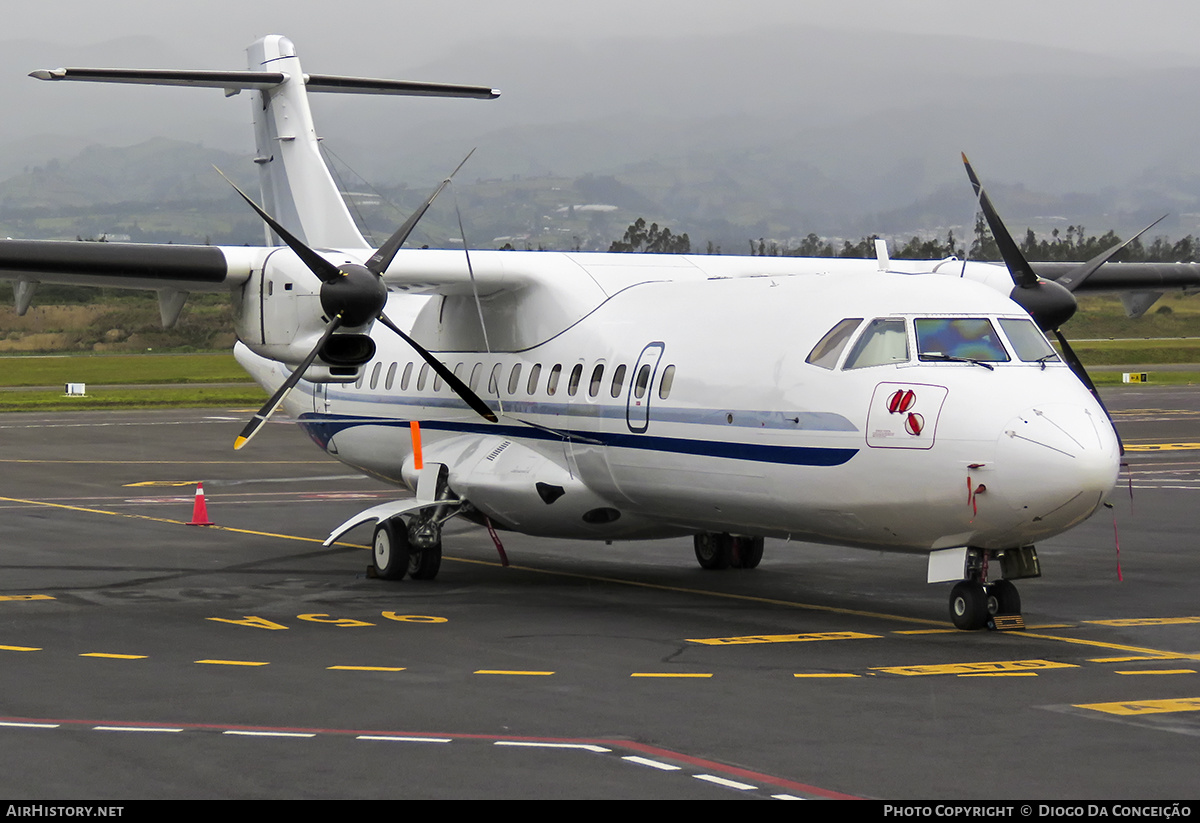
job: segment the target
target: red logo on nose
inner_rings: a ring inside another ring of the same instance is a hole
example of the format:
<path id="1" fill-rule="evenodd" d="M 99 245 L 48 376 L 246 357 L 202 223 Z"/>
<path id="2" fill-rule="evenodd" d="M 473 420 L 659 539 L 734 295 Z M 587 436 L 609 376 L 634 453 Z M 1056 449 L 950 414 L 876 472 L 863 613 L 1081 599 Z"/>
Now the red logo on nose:
<path id="1" fill-rule="evenodd" d="M 903 413 L 909 411 L 913 406 L 915 402 L 915 393 L 911 390 L 897 390 L 891 394 L 888 400 L 887 405 L 889 413 Z"/>
<path id="2" fill-rule="evenodd" d="M 924 421 L 923 416 L 918 413 L 910 413 L 905 422 L 905 428 L 908 433 L 915 436 L 920 435 L 924 427 Z"/>

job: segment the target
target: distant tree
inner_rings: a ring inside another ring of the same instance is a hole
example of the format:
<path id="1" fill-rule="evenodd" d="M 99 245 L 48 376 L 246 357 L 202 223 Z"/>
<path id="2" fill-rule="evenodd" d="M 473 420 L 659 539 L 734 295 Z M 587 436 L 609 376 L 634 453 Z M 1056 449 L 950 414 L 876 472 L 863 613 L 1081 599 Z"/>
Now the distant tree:
<path id="1" fill-rule="evenodd" d="M 687 233 L 675 236 L 668 227 L 660 229 L 657 223 L 652 223 L 647 230 L 644 218 L 639 217 L 626 231 L 622 239 L 611 244 L 608 252 L 660 253 L 690 254 L 690 240 Z"/>

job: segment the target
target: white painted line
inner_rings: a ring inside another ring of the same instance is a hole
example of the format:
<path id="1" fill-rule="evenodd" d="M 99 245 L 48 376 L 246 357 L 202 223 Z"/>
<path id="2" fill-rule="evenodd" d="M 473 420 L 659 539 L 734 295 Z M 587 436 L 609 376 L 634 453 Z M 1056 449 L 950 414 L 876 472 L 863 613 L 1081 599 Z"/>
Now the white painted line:
<path id="1" fill-rule="evenodd" d="M 406 742 L 433 743 L 448 743 L 453 742 L 451 738 L 406 737 L 402 736 L 366 735 L 360 735 L 355 738 L 361 740 L 391 741 Z"/>
<path id="2" fill-rule="evenodd" d="M 771 795 L 772 799 L 783 800 L 803 800 L 806 798 L 803 798 L 787 794 L 779 794 L 775 795 Z"/>
<path id="3" fill-rule="evenodd" d="M 105 731 L 142 732 L 166 732 L 179 733 L 185 730 L 182 728 L 142 727 L 104 726 L 95 726 L 92 730 Z"/>
<path id="4" fill-rule="evenodd" d="M 221 733 L 228 735 L 256 736 L 273 737 L 298 738 L 311 738 L 317 736 L 313 733 L 298 733 L 242 730 L 227 730 Z"/>
<path id="5" fill-rule="evenodd" d="M 600 753 L 607 753 L 612 750 L 599 746 L 588 744 L 550 743 L 523 741 L 495 741 L 494 745 L 501 746 L 512 746 L 567 749 L 577 749 Z"/>
<path id="6" fill-rule="evenodd" d="M 42 728 L 59 728 L 61 724 L 51 723 L 21 722 L 0 722 L 0 726 L 9 727 Z"/>
<path id="7" fill-rule="evenodd" d="M 674 771 L 681 770 L 681 767 L 637 756 L 625 756 L 621 759 L 665 771 Z"/>
<path id="8" fill-rule="evenodd" d="M 740 790 L 751 790 L 758 787 L 751 785 L 738 782 L 712 775 L 702 774 L 692 775 L 697 779 L 702 780 L 723 786 Z"/>

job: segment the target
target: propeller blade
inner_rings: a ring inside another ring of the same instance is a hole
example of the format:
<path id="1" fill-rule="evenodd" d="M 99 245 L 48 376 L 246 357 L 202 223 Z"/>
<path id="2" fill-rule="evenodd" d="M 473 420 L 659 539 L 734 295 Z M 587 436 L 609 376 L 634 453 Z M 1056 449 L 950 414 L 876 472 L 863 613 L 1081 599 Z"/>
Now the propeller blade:
<path id="1" fill-rule="evenodd" d="M 425 201 L 419 209 L 415 212 L 382 244 L 365 264 L 368 269 L 378 275 L 382 275 L 394 258 L 396 254 L 431 205 L 475 151 L 474 147 L 448 177 L 444 179 L 441 183 Z"/>
<path id="2" fill-rule="evenodd" d="M 1168 216 L 1165 214 L 1145 227 L 1127 240 L 1110 248 L 1055 281 L 1072 292 L 1077 290 L 1081 284 L 1114 255 Z"/>
<path id="3" fill-rule="evenodd" d="M 342 275 L 339 268 L 322 257 L 285 229 L 235 184 L 219 169 L 219 168 L 213 167 L 255 211 L 322 282 L 329 283 Z"/>
<path id="4" fill-rule="evenodd" d="M 456 376 L 442 363 L 383 314 L 378 317 L 381 322 L 408 343 L 467 405 L 489 422 L 497 422 L 497 415 L 471 389 Z"/>
<path id="5" fill-rule="evenodd" d="M 318 342 L 302 362 L 249 422 L 235 440 L 234 449 L 239 451 L 260 431 L 281 404 L 284 398 L 299 381 L 307 369 L 316 358 L 318 353 L 333 334 L 343 323 L 339 314 L 329 324 Z"/>
<path id="6" fill-rule="evenodd" d="M 1053 332 L 1060 345 L 1064 359 L 1071 370 L 1092 394 L 1108 418 L 1118 442 L 1121 456 L 1125 453 L 1122 441 L 1116 427 L 1111 414 L 1104 403 L 1094 383 L 1091 379 L 1084 366 L 1060 330 L 1054 328 Z"/>
<path id="7" fill-rule="evenodd" d="M 966 155 L 962 153 L 962 158 L 965 168 L 989 227 L 996 242 L 1004 262 L 1009 271 L 1015 285 L 1024 288 L 1037 287 L 1038 278 L 1008 231 L 985 192 Z"/>

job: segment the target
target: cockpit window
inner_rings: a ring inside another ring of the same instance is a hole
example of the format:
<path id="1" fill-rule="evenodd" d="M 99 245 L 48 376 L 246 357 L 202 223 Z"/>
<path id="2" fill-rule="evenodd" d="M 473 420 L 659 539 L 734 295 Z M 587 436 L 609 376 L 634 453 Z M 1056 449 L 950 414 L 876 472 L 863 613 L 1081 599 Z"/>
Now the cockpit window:
<path id="1" fill-rule="evenodd" d="M 909 355 L 908 343 L 904 320 L 896 319 L 877 318 L 871 321 L 852 349 L 843 368 L 852 369 L 907 362 Z"/>
<path id="2" fill-rule="evenodd" d="M 1000 318 L 999 323 L 1020 360 L 1026 362 L 1058 362 L 1060 358 L 1037 327 L 1031 320 L 1015 318 Z"/>
<path id="3" fill-rule="evenodd" d="M 862 318 L 848 318 L 840 321 L 816 344 L 806 359 L 807 363 L 827 369 L 834 369 L 839 357 L 855 331 L 862 322 Z"/>
<path id="4" fill-rule="evenodd" d="M 956 360 L 972 362 L 1007 362 L 1010 358 L 990 321 L 985 318 L 919 318 L 914 321 L 918 347 L 918 356 L 921 361 Z"/>

